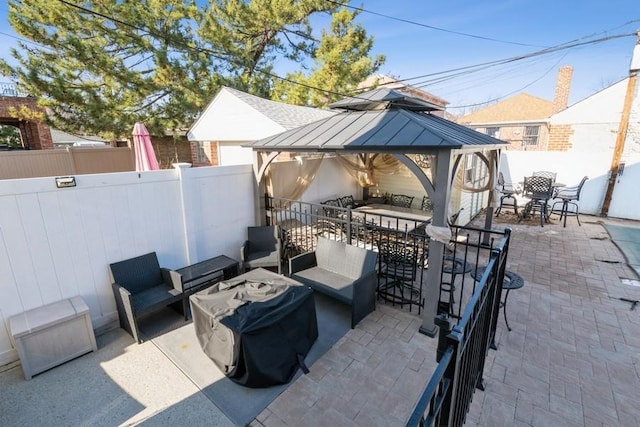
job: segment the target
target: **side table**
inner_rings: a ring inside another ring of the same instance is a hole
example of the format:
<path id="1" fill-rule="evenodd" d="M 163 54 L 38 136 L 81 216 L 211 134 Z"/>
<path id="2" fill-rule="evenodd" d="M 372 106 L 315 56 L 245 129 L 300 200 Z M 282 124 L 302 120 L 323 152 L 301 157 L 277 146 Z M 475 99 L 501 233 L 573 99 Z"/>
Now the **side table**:
<path id="1" fill-rule="evenodd" d="M 189 296 L 206 288 L 222 280 L 231 279 L 239 274 L 239 262 L 225 255 L 221 255 L 175 270 L 179 274 L 181 278 L 183 299 L 182 299 L 184 314 L 186 319 L 189 307 Z"/>
<path id="2" fill-rule="evenodd" d="M 500 305 L 503 309 L 503 314 L 505 321 L 505 323 L 509 331 L 512 331 L 508 323 L 506 311 L 506 306 L 509 294 L 511 290 L 519 289 L 524 286 L 524 279 L 519 275 L 515 273 L 505 270 L 504 279 L 502 289 L 506 290 L 505 297 L 504 301 L 500 301 Z M 484 267 L 479 267 L 471 271 L 471 274 L 475 281 L 480 281 L 484 273 L 486 266 Z"/>

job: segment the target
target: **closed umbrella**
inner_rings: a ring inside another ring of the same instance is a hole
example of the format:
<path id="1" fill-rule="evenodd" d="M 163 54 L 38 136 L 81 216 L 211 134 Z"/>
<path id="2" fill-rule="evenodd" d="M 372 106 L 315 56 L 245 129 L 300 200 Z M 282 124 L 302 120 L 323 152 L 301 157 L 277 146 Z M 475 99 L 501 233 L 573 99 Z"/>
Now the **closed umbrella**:
<path id="1" fill-rule="evenodd" d="M 158 170 L 159 166 L 152 146 L 149 134 L 143 123 L 135 123 L 133 131 L 133 138 L 135 154 L 136 171 L 141 171 Z"/>

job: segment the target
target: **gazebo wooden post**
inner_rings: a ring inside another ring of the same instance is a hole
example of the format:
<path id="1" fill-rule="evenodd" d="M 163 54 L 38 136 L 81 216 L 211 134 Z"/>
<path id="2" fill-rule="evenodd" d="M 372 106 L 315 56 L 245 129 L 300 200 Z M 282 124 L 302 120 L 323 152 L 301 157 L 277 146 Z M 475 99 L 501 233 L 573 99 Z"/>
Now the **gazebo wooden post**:
<path id="1" fill-rule="evenodd" d="M 253 153 L 253 168 L 255 180 L 254 185 L 255 214 L 255 223 L 259 226 L 266 225 L 267 217 L 267 212 L 265 204 L 265 199 L 266 189 L 264 177 L 266 169 L 272 161 L 276 158 L 279 153 L 277 152 L 268 153 L 254 150 Z"/>
<path id="2" fill-rule="evenodd" d="M 431 337 L 436 337 L 438 330 L 435 320 L 437 313 L 440 294 L 442 261 L 444 253 L 445 243 L 431 239 L 429 246 L 429 257 L 424 296 L 425 301 L 423 315 L 423 321 L 419 331 Z M 435 171 L 433 179 L 435 191 L 428 196 L 432 198 L 433 208 L 432 225 L 438 227 L 448 227 L 448 208 L 451 192 L 450 184 L 452 175 L 452 151 L 448 149 L 440 149 L 437 154 L 435 164 Z"/>

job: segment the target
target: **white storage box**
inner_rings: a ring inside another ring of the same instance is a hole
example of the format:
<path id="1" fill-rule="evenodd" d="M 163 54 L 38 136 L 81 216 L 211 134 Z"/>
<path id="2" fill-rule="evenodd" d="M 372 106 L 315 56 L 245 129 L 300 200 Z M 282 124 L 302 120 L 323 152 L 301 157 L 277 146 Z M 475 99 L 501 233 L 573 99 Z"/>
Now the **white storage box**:
<path id="1" fill-rule="evenodd" d="M 9 319 L 11 332 L 20 358 L 25 377 L 28 381 L 32 376 L 89 352 L 97 350 L 95 338 L 88 307 L 81 297 L 73 297 L 24 312 Z"/>

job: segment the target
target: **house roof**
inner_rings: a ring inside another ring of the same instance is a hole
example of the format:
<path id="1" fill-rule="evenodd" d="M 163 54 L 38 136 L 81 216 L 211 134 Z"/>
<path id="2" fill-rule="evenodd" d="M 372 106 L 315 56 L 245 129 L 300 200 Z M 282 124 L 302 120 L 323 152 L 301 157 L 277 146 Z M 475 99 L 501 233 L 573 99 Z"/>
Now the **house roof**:
<path id="1" fill-rule="evenodd" d="M 335 114 L 335 112 L 308 107 L 298 106 L 268 100 L 228 87 L 222 87 L 200 116 L 188 131 L 187 136 L 190 141 L 252 141 L 309 123 Z M 252 126 L 247 126 L 248 122 Z"/>
<path id="2" fill-rule="evenodd" d="M 486 124 L 516 122 L 528 122 L 538 120 L 545 120 L 552 114 L 553 102 L 524 93 L 520 93 L 495 104 L 459 118 L 456 122 L 464 124 Z"/>
<path id="3" fill-rule="evenodd" d="M 507 145 L 504 142 L 432 114 L 411 111 L 401 108 L 392 108 L 384 110 L 348 111 L 254 142 L 248 146 L 257 151 L 334 151 L 338 150 L 368 152 L 394 152 L 417 153 L 442 148 L 456 149 L 468 146 L 484 146 L 491 148 Z"/>
<path id="4" fill-rule="evenodd" d="M 106 143 L 105 140 L 97 136 L 93 136 L 89 135 L 85 136 L 71 134 L 57 129 L 51 128 L 50 129 L 52 141 L 55 144 L 64 144 L 89 145 L 93 143 Z"/>

